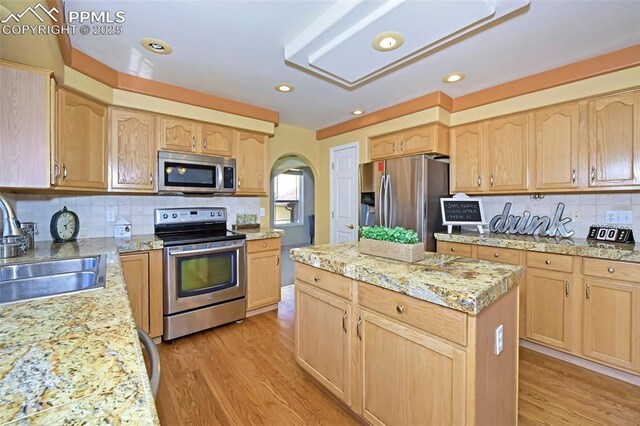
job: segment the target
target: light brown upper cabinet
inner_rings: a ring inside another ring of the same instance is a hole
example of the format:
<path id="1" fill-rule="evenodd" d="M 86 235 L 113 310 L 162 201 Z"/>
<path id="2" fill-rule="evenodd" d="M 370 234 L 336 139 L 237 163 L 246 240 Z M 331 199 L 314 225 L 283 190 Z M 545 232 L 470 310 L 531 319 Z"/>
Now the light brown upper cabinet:
<path id="1" fill-rule="evenodd" d="M 237 194 L 252 195 L 267 195 L 268 174 L 265 169 L 267 161 L 266 158 L 267 153 L 266 146 L 267 137 L 263 134 L 243 131 L 235 131 L 235 138 L 236 170 L 237 176 Z"/>
<path id="2" fill-rule="evenodd" d="M 226 157 L 232 156 L 233 152 L 233 129 L 226 127 L 210 124 L 204 124 L 198 125 L 198 139 L 200 143 L 200 153 L 205 154 Z"/>
<path id="3" fill-rule="evenodd" d="M 589 180 L 589 187 L 599 187 L 629 185 L 640 185 L 640 92 L 636 91 L 593 99 L 588 102 Z"/>
<path id="4" fill-rule="evenodd" d="M 0 187 L 35 188 L 48 188 L 50 183 L 51 103 L 51 83 L 50 72 L 10 63 L 2 62 L 0 66 L 0 109 L 1 113 L 0 126 Z"/>
<path id="5" fill-rule="evenodd" d="M 489 121 L 486 125 L 486 131 L 485 146 L 487 170 L 489 177 L 489 191 L 515 191 L 528 189 L 528 140 L 529 134 L 527 114 L 516 114 L 509 116 Z"/>
<path id="6" fill-rule="evenodd" d="M 370 156 L 371 160 L 378 160 L 400 156 L 405 156 L 418 154 L 435 153 L 449 155 L 449 139 L 447 127 L 437 124 L 428 125 L 412 128 L 390 134 L 370 138 Z"/>
<path id="7" fill-rule="evenodd" d="M 122 190 L 132 190 L 144 192 L 154 192 L 156 187 L 156 157 L 155 120 L 153 115 L 149 113 L 119 109 L 110 109 L 110 145 L 111 189 Z"/>
<path id="8" fill-rule="evenodd" d="M 478 192 L 483 190 L 485 186 L 484 167 L 484 126 L 481 122 L 457 127 L 451 130 L 451 165 L 450 170 L 451 192 Z"/>
<path id="9" fill-rule="evenodd" d="M 158 119 L 158 125 L 159 147 L 162 149 L 185 152 L 197 152 L 198 145 L 197 140 L 197 135 L 196 122 L 189 120 L 166 116 L 160 116 Z"/>
<path id="10" fill-rule="evenodd" d="M 533 164 L 531 169 L 535 174 L 535 189 L 539 190 L 554 189 L 570 189 L 579 187 L 578 175 L 579 171 L 579 148 L 580 144 L 579 131 L 579 103 L 571 103 L 542 109 L 537 111 L 532 114 L 534 122 L 534 149 L 535 153 L 532 157 Z"/>
<path id="11" fill-rule="evenodd" d="M 107 107 L 103 104 L 70 91 L 60 88 L 57 92 L 57 124 L 56 147 L 54 157 L 56 184 L 61 187 L 84 189 L 107 189 Z"/>

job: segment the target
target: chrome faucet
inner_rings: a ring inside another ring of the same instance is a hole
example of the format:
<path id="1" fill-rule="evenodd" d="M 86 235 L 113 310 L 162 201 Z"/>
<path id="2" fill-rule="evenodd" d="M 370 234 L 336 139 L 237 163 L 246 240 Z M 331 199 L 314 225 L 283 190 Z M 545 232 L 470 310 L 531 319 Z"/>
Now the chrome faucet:
<path id="1" fill-rule="evenodd" d="M 2 214 L 2 237 L 19 236 L 23 236 L 24 234 L 19 222 L 16 217 L 15 213 L 13 209 L 6 199 L 0 194 L 0 211 Z"/>

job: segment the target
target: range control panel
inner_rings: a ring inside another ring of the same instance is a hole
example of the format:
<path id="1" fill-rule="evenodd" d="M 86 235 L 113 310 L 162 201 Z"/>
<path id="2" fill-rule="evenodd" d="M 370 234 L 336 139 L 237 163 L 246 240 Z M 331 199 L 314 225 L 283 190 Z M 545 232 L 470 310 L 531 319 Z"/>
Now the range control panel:
<path id="1" fill-rule="evenodd" d="M 154 215 L 154 225 L 183 224 L 206 222 L 227 222 L 227 210 L 223 207 L 212 207 L 210 208 L 182 208 L 156 209 Z"/>

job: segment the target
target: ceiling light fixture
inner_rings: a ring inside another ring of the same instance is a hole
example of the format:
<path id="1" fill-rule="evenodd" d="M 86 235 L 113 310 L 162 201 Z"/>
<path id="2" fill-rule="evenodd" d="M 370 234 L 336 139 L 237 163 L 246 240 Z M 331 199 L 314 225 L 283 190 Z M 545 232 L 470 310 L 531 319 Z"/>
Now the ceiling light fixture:
<path id="1" fill-rule="evenodd" d="M 286 92 L 290 92 L 294 90 L 294 86 L 290 84 L 282 83 L 280 84 L 278 84 L 275 86 L 275 90 L 286 93 Z"/>
<path id="2" fill-rule="evenodd" d="M 465 74 L 461 73 L 453 73 L 446 76 L 442 79 L 443 82 L 448 83 L 454 83 L 459 81 L 465 78 Z"/>
<path id="3" fill-rule="evenodd" d="M 169 44 L 161 40 L 153 38 L 144 38 L 139 42 L 145 49 L 154 53 L 160 54 L 164 55 L 172 53 L 173 49 Z"/>
<path id="4" fill-rule="evenodd" d="M 365 111 L 361 109 L 355 109 L 351 111 L 351 114 L 354 115 L 361 115 L 365 113 Z"/>
<path id="5" fill-rule="evenodd" d="M 385 52 L 394 50 L 398 48 L 402 45 L 404 41 L 404 37 L 401 33 L 393 31 L 389 31 L 378 34 L 373 40 L 372 47 L 377 50 Z"/>

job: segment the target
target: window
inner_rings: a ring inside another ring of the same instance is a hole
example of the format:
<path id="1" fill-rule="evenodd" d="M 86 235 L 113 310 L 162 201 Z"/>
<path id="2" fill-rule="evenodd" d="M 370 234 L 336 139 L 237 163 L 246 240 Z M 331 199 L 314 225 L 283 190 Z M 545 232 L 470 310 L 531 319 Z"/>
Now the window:
<path id="1" fill-rule="evenodd" d="M 293 169 L 274 177 L 274 225 L 303 224 L 301 212 L 303 211 L 302 202 L 302 194 L 303 178 L 302 171 Z"/>

